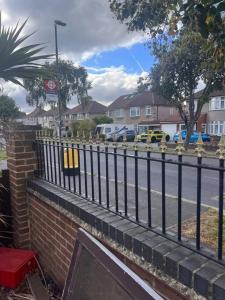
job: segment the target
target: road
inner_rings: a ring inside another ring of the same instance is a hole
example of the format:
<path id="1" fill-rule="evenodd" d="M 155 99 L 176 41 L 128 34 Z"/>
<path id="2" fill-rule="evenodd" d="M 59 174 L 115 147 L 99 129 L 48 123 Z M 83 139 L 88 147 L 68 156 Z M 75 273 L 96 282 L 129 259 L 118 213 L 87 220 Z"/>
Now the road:
<path id="1" fill-rule="evenodd" d="M 197 188 L 197 168 L 184 166 L 182 168 L 182 216 L 183 220 L 191 217 L 195 215 L 196 208 Z M 166 212 L 167 216 L 166 225 L 170 227 L 177 223 L 177 201 L 178 179 L 177 165 L 166 163 L 165 171 L 166 173 L 165 185 L 166 195 Z M 161 195 L 162 187 L 161 173 L 162 171 L 162 162 L 151 161 L 151 197 L 152 203 L 151 207 L 152 215 L 152 223 L 156 226 L 161 226 L 162 206 L 162 199 Z M 209 206 L 218 207 L 218 193 L 219 189 L 218 176 L 218 171 L 206 170 L 202 170 L 202 186 L 201 190 L 202 196 L 202 209 L 204 210 Z M 138 200 L 139 216 L 140 220 L 146 223 L 148 218 L 147 207 L 147 165 L 146 160 L 139 159 L 138 164 Z M 102 204 L 106 206 L 106 164 L 104 148 L 101 148 L 100 161 L 101 190 L 99 194 L 98 164 L 97 153 L 93 153 L 94 187 L 95 200 L 98 201 L 101 193 Z M 126 152 L 132 157 L 127 158 L 128 208 L 128 212 L 131 216 L 135 216 L 135 160 L 133 156 L 133 151 Z M 118 191 L 119 211 L 124 212 L 124 169 L 123 156 L 117 156 L 117 173 Z M 109 197 L 111 209 L 115 210 L 115 178 L 113 149 L 109 149 L 109 156 L 108 160 L 109 170 Z M 88 197 L 91 198 L 92 192 L 90 156 L 90 152 L 86 151 L 86 165 L 87 189 Z M 80 153 L 81 185 L 81 194 L 85 196 L 85 176 L 84 157 L 82 147 Z M 203 158 L 203 163 L 212 166 L 218 166 L 218 159 Z M 185 156 L 182 160 L 186 163 L 197 164 L 197 157 Z M 65 182 L 66 188 L 74 189 L 74 182 L 72 178 L 69 180 L 66 176 Z M 168 160 L 177 160 L 177 155 L 165 155 Z M 150 157 L 160 159 L 162 154 L 152 153 Z M 76 176 L 75 184 L 77 190 L 79 183 L 78 176 Z M 52 165 L 54 165 L 54 160 L 53 149 L 48 154 L 52 153 Z M 139 157 L 145 157 L 147 153 L 139 152 Z M 53 179 L 59 181 L 59 171 Z M 56 159 L 55 164 L 58 171 L 58 160 Z M 63 174 L 61 171 L 61 181 L 63 184 Z M 118 149 L 118 153 L 122 155 L 123 151 Z M 49 163 L 49 175 L 51 173 L 50 162 Z"/>

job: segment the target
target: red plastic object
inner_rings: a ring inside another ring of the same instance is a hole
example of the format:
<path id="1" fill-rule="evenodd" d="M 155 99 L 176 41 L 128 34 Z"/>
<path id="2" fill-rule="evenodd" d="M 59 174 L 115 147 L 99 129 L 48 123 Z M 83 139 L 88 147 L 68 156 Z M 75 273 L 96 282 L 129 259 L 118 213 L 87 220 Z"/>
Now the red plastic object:
<path id="1" fill-rule="evenodd" d="M 30 272 L 34 271 L 37 267 L 37 263 L 35 258 L 36 254 L 35 252 L 28 250 L 15 249 L 11 248 L 6 248 L 2 247 L 0 250 L 0 286 L 13 289 L 17 287 L 24 279 L 26 275 Z"/>

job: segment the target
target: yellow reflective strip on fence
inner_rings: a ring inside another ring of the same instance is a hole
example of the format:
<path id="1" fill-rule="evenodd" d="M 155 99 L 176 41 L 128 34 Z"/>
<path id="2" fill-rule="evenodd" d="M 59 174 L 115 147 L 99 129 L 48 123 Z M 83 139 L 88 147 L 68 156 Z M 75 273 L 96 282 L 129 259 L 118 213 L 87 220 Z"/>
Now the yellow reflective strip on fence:
<path id="1" fill-rule="evenodd" d="M 73 149 L 69 148 L 70 149 L 65 148 L 64 151 L 64 168 L 68 168 L 72 169 L 74 168 L 78 168 L 78 153 L 77 149 Z"/>

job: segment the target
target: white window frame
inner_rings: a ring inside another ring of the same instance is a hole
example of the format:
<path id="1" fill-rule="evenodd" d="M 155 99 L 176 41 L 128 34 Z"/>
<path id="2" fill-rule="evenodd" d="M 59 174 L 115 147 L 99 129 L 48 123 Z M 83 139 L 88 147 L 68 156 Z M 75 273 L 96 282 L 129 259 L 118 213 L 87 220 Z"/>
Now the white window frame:
<path id="1" fill-rule="evenodd" d="M 152 106 L 148 105 L 149 106 L 145 106 L 145 115 L 148 116 L 152 115 Z"/>
<path id="2" fill-rule="evenodd" d="M 124 109 L 120 108 L 121 109 L 116 109 L 114 112 L 115 119 L 116 118 L 123 118 L 124 114 Z"/>
<path id="3" fill-rule="evenodd" d="M 84 114 L 82 113 L 77 113 L 77 120 L 84 120 Z"/>
<path id="4" fill-rule="evenodd" d="M 208 133 L 212 135 L 216 135 L 219 136 L 225 133 L 225 121 L 212 121 L 208 123 Z"/>
<path id="5" fill-rule="evenodd" d="M 140 115 L 140 107 L 130 107 L 130 115 L 131 119 L 133 117 L 139 117 Z"/>
<path id="6" fill-rule="evenodd" d="M 225 110 L 225 97 L 223 96 L 219 97 L 217 97 L 211 98 L 211 99 L 209 103 L 209 109 L 210 111 L 219 110 Z M 223 102 L 223 106 L 222 104 Z"/>
<path id="7" fill-rule="evenodd" d="M 205 124 L 202 124 L 202 131 L 203 133 L 207 133 L 207 124 L 203 123 Z"/>

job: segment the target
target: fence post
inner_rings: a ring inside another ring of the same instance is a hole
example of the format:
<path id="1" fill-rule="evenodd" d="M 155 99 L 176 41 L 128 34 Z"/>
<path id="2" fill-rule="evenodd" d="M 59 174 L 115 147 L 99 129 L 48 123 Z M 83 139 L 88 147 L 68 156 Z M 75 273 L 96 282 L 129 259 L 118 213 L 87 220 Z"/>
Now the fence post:
<path id="1" fill-rule="evenodd" d="M 30 126 L 27 128 L 25 127 L 20 130 L 12 130 L 7 132 L 7 150 L 8 164 L 10 183 L 11 199 L 11 203 L 13 219 L 13 230 L 14 244 L 18 247 L 22 248 L 29 247 L 29 230 L 28 211 L 28 207 L 26 197 L 26 182 L 27 178 L 31 177 L 36 169 L 37 165 L 36 154 L 34 149 L 33 144 L 35 140 L 35 132 L 38 128 L 34 126 Z"/>

